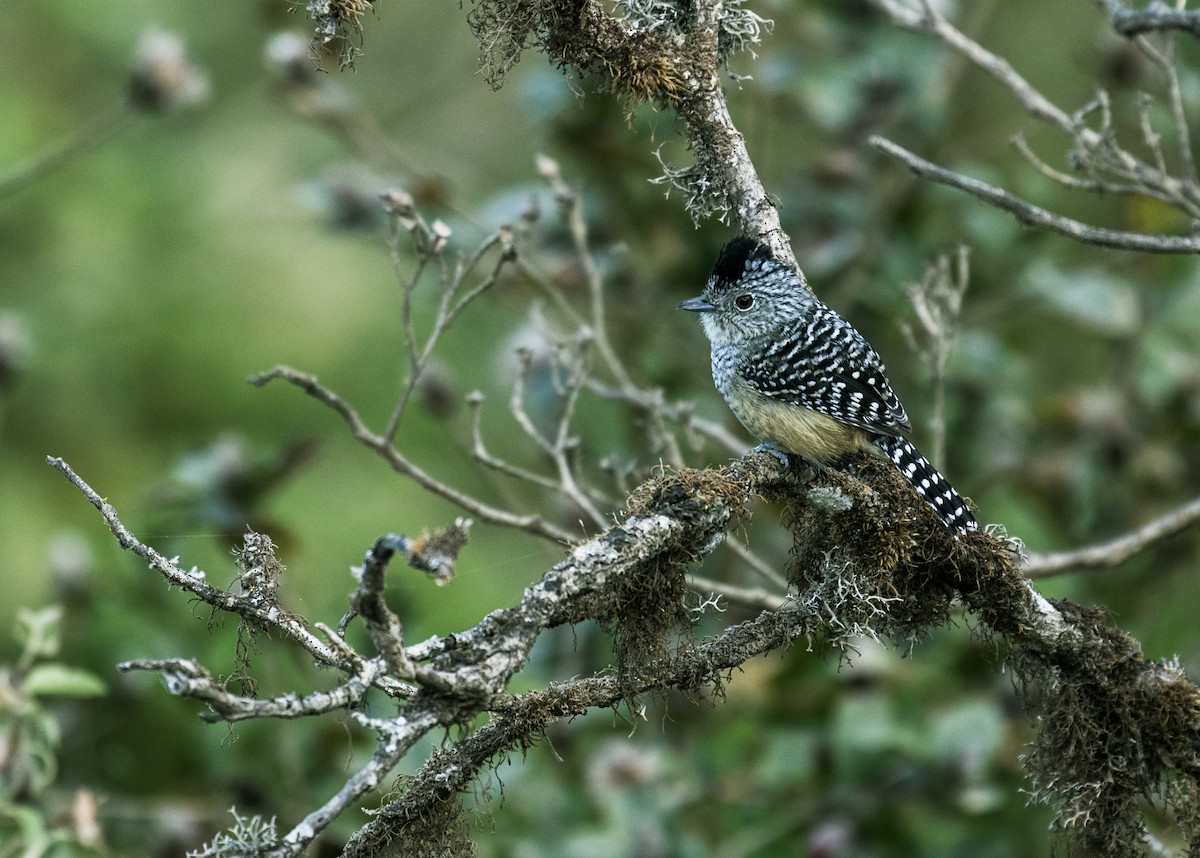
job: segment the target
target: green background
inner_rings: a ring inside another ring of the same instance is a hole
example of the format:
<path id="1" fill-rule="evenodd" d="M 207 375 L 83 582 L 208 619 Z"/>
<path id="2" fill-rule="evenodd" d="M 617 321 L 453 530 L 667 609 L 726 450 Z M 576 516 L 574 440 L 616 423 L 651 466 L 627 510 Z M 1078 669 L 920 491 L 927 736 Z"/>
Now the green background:
<path id="1" fill-rule="evenodd" d="M 208 616 L 118 550 L 95 511 L 43 459 L 60 455 L 111 502 L 138 536 L 223 585 L 235 577 L 222 527 L 251 516 L 281 544 L 285 605 L 312 620 L 337 621 L 352 583 L 348 572 L 379 534 L 444 526 L 458 511 L 399 478 L 354 442 L 334 415 L 289 387 L 250 388 L 244 377 L 282 362 L 316 374 L 380 426 L 403 376 L 398 291 L 372 195 L 393 184 L 415 193 L 423 211 L 454 226 L 453 250 L 464 250 L 538 194 L 546 227 L 538 248 L 552 267 L 563 242 L 533 159 L 548 153 L 583 194 L 596 248 L 610 275 L 614 340 L 639 382 L 695 401 L 698 413 L 733 424 L 708 379 L 706 343 L 675 303 L 697 292 L 729 228 L 712 221 L 694 229 L 677 194 L 664 199 L 652 150 L 686 161 L 672 115 L 616 102 L 529 52 L 497 93 L 484 84 L 464 9 L 448 3 L 384 2 L 366 20 L 356 71 L 320 73 L 316 86 L 385 133 L 395 157 L 373 166 L 287 107 L 262 57 L 266 40 L 281 29 L 304 32 L 302 10 L 274 2 L 193 4 L 9 2 L 0 62 L 0 175 L 122 100 L 134 45 L 150 25 L 180 34 L 211 79 L 211 99 L 196 111 L 140 117 L 102 146 L 0 203 L 0 312 L 16 319 L 27 342 L 0 421 L 0 628 L 7 629 L 20 606 L 67 605 L 64 659 L 100 674 L 111 695 L 57 710 L 64 727 L 59 790 L 96 789 L 114 852 L 173 854 L 213 836 L 230 804 L 291 823 L 336 788 L 365 738 L 341 721 L 209 727 L 147 676 L 117 676 L 118 659 L 197 655 L 219 673 L 233 669 L 233 624 L 208 630 Z M 779 2 L 754 8 L 776 22 L 755 62 L 739 56 L 733 68 L 755 78 L 730 91 L 731 108 L 814 289 L 875 343 L 926 444 L 929 382 L 898 331 L 911 314 L 899 286 L 960 242 L 972 247 L 972 284 L 950 373 L 947 474 L 981 511 L 1038 550 L 1064 549 L 1116 536 L 1194 496 L 1200 481 L 1200 284 L 1194 261 L 1099 250 L 1022 229 L 1009 218 L 948 190 L 923 185 L 864 144 L 872 132 L 1084 221 L 1114 228 L 1184 233 L 1184 220 L 1156 202 L 1065 193 L 1018 160 L 1007 139 L 1020 128 L 1045 159 L 1064 168 L 1065 142 L 1034 124 L 994 81 L 857 4 Z M 483 854 L 569 854 L 804 855 L 825 835 L 854 855 L 1047 855 L 1047 810 L 1025 808 L 1018 758 L 1030 727 L 1002 673 L 1003 654 L 972 639 L 969 620 L 902 655 L 867 645 L 854 671 L 795 647 L 736 673 L 720 706 L 662 700 L 637 730 L 607 711 L 555 728 L 549 744 L 513 758 L 475 819 Z M 1160 84 L 1087 4 L 966 4 L 965 28 L 1071 111 L 1107 85 L 1119 109 Z M 1106 605 L 1155 659 L 1178 652 L 1190 668 L 1200 653 L 1193 536 L 1184 536 L 1111 570 L 1046 581 L 1046 594 Z M 450 590 L 398 572 L 388 593 L 412 641 L 462 628 L 517 598 L 562 552 L 522 535 L 478 525 Z M 510 282 L 467 315 L 445 340 L 439 370 L 454 397 L 487 391 L 489 443 L 531 467 L 542 464 L 503 413 L 512 345 L 534 297 L 529 287 Z M 485 473 L 468 458 L 469 416 L 420 405 L 401 427 L 401 449 L 447 481 L 524 512 L 547 501 Z M 247 509 L 201 491 L 177 501 L 186 475 L 207 470 L 195 457 L 221 439 L 263 462 L 291 444 L 315 442 L 315 457 Z M 610 656 L 606 638 L 584 627 L 547 640 L 521 688 L 596 670 Z M 595 404 L 582 431 L 585 453 L 649 461 L 625 415 Z M 271 641 L 252 660 L 267 693 L 320 684 L 302 658 Z M 753 519 L 754 538 L 772 552 L 781 543 L 770 508 Z M 1197 93 L 1193 46 L 1181 45 L 1188 106 Z M 719 557 L 704 572 L 746 580 Z M 720 463 L 729 453 L 707 448 L 691 464 Z M 330 842 L 356 827 L 347 817 Z M 0 657 L 18 651 L 5 635 Z"/>

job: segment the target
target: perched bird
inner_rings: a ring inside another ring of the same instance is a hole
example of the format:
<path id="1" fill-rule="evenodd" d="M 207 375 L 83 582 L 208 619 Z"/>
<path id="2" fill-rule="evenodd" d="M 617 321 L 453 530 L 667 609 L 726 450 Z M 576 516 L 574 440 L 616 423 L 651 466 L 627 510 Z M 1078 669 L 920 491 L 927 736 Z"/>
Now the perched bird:
<path id="1" fill-rule="evenodd" d="M 904 436 L 912 427 L 905 410 L 887 380 L 882 359 L 851 324 L 815 297 L 793 269 L 779 261 L 765 245 L 741 236 L 723 247 L 702 295 L 683 301 L 678 307 L 698 313 L 710 343 L 714 383 L 740 421 L 773 452 L 790 452 L 821 466 L 860 449 L 889 459 L 955 536 L 979 526 L 962 497 Z"/>

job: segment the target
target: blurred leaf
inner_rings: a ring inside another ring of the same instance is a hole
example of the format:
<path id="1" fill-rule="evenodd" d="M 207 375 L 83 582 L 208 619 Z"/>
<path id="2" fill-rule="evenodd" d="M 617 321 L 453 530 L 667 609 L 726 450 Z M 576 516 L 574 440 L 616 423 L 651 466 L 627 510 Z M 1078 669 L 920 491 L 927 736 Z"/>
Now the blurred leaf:
<path id="1" fill-rule="evenodd" d="M 918 754 L 925 745 L 909 726 L 904 724 L 897 715 L 894 703 L 881 694 L 852 693 L 846 696 L 835 714 L 832 732 L 836 749 L 839 753 L 852 755 L 877 754 L 889 751 L 911 751 Z"/>
<path id="2" fill-rule="evenodd" d="M 104 681 L 89 671 L 53 662 L 38 665 L 31 669 L 25 679 L 23 687 L 27 694 L 34 697 L 49 696 L 92 697 L 103 696 L 107 690 Z"/>
<path id="3" fill-rule="evenodd" d="M 61 644 L 60 629 L 62 610 L 60 606 L 51 606 L 36 610 L 22 608 L 18 611 L 15 630 L 15 636 L 25 649 L 24 658 L 30 661 L 37 658 L 57 656 Z"/>
<path id="4" fill-rule="evenodd" d="M 1111 336 L 1129 336 L 1139 332 L 1142 325 L 1142 316 L 1132 284 L 1098 268 L 1082 268 L 1067 272 L 1056 269 L 1048 263 L 1038 262 L 1031 267 L 1027 276 L 1028 287 L 1062 315 L 1082 325 Z"/>
<path id="5" fill-rule="evenodd" d="M 764 783 L 771 785 L 781 785 L 809 779 L 814 773 L 819 743 L 818 737 L 813 731 L 781 729 L 765 736 L 766 746 L 762 755 L 758 773 Z"/>
<path id="6" fill-rule="evenodd" d="M 25 845 L 23 851 L 16 853 L 8 851 L 13 844 L 7 837 L 0 839 L 0 843 L 6 844 L 5 854 L 18 854 L 23 858 L 34 858 L 45 854 L 50 844 L 50 835 L 40 814 L 33 808 L 7 802 L 0 802 L 0 833 L 11 827 L 17 828 L 16 843 Z"/>
<path id="7" fill-rule="evenodd" d="M 949 763 L 954 763 L 967 768 L 977 768 L 994 756 L 1004 741 L 1007 727 L 1003 714 L 995 703 L 987 700 L 976 700 L 966 702 L 934 717 L 930 732 L 929 748 L 932 755 Z"/>

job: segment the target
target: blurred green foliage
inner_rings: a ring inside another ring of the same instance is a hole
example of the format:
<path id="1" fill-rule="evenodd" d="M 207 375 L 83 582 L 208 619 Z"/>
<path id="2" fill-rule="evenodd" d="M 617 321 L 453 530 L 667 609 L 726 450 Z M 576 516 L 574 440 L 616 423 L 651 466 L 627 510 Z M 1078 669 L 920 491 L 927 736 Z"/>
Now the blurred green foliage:
<path id="1" fill-rule="evenodd" d="M 19 610 L 13 636 L 20 650 L 13 664 L 0 668 L 0 843 L 4 843 L 5 854 L 19 854 L 25 858 L 39 858 L 44 855 L 97 855 L 103 838 L 94 817 L 94 802 L 76 796 L 70 825 L 56 825 L 46 799 L 58 775 L 57 754 L 62 744 L 62 728 L 49 705 L 53 698 L 90 698 L 105 695 L 105 684 L 93 674 L 54 660 L 60 654 L 62 611 L 56 607 L 37 610 Z"/>
<path id="2" fill-rule="evenodd" d="M 337 621 L 351 585 L 347 572 L 379 534 L 443 526 L 458 511 L 405 483 L 352 442 L 337 419 L 291 389 L 247 387 L 246 375 L 282 362 L 316 373 L 376 422 L 384 421 L 401 380 L 399 296 L 373 200 L 380 189 L 399 184 L 452 226 L 458 250 L 540 198 L 544 267 L 570 275 L 532 159 L 547 151 L 582 189 L 595 248 L 607 270 L 613 337 L 640 382 L 695 401 L 699 414 L 732 423 L 709 381 L 702 335 L 672 307 L 697 289 L 728 230 L 720 223 L 690 224 L 678 198 L 663 199 L 654 148 L 668 160 L 687 160 L 671 116 L 614 102 L 527 55 L 498 93 L 476 76 L 477 48 L 455 3 L 376 3 L 355 72 L 319 74 L 325 106 L 370 119 L 371 159 L 301 115 L 264 64 L 264 47 L 279 30 L 303 31 L 303 17 L 282 0 L 219 6 L 116 0 L 96 10 L 68 0 L 10 4 L 0 70 L 0 175 L 123 100 L 135 43 L 149 24 L 180 34 L 211 79 L 211 98 L 199 109 L 138 117 L 105 144 L 0 203 L 0 351 L 10 355 L 0 376 L 0 628 L 27 606 L 62 604 L 62 663 L 103 678 L 108 696 L 52 706 L 33 689 L 45 725 L 61 725 L 42 755 L 58 754 L 57 790 L 93 789 L 113 854 L 180 854 L 228 823 L 228 806 L 290 824 L 337 789 L 351 761 L 371 750 L 345 721 L 201 726 L 194 709 L 143 677 L 116 676 L 113 664 L 129 657 L 195 656 L 219 671 L 233 671 L 235 624 L 216 624 L 119 552 L 93 511 L 43 460 L 63 455 L 147 541 L 224 584 L 235 575 L 227 550 L 245 525 L 263 527 L 282 546 L 284 602 L 311 620 Z M 1185 229 L 1157 204 L 1064 192 L 1019 160 L 1007 140 L 1019 128 L 1047 161 L 1061 165 L 1065 144 L 1036 126 L 994 81 L 854 2 L 771 3 L 757 10 L 776 22 L 756 61 L 739 56 L 730 105 L 813 287 L 876 344 L 923 440 L 930 390 L 898 330 L 909 311 L 901 289 L 939 252 L 970 245 L 972 280 L 949 378 L 948 473 L 981 513 L 1043 551 L 1112 538 L 1192 497 L 1200 484 L 1200 282 L 1194 261 L 1098 250 L 1034 232 L 952 191 L 922 185 L 864 145 L 868 133 L 884 133 L 932 160 L 1007 186 L 1041 205 L 1114 229 Z M 1019 758 L 1030 718 L 1017 709 L 998 654 L 958 627 L 899 655 L 868 643 L 843 668 L 816 643 L 746 665 L 714 706 L 674 698 L 650 701 L 645 719 L 603 712 L 555 728 L 546 744 L 508 761 L 479 792 L 476 836 L 482 855 L 1017 856 L 1048 853 L 1045 810 L 1024 806 Z M 522 510 L 534 499 L 471 463 L 464 393 L 477 388 L 504 403 L 512 348 L 526 330 L 531 292 L 510 284 L 450 332 L 439 355 L 439 383 L 400 431 L 402 449 L 445 479 Z M 1070 110 L 1110 85 L 1118 108 L 1157 83 L 1089 6 L 1019 2 L 962 4 L 966 27 Z M 1177 652 L 1194 676 L 1200 664 L 1195 535 L 1182 535 L 1109 571 L 1045 581 L 1044 593 L 1107 606 L 1154 658 Z M 477 527 L 450 592 L 401 575 L 389 594 L 412 640 L 461 628 L 516 598 L 560 553 L 521 535 Z M 593 627 L 547 639 L 523 685 L 589 672 L 608 662 L 610 644 Z M 643 457 L 627 414 L 593 401 L 582 404 L 585 456 Z M 251 658 L 263 694 L 313 687 L 311 667 L 274 641 Z M 533 456 L 498 404 L 485 413 L 489 443 L 513 458 Z M 763 508 L 748 529 L 767 554 L 786 544 Z M 704 573 L 745 579 L 737 565 L 715 557 Z M 20 644 L 3 641 L 0 663 L 18 663 Z M 1187 71 L 1185 97 L 1196 108 L 1197 73 Z M 357 826 L 342 819 L 324 849 Z M 707 450 L 695 464 L 722 461 L 725 452 Z"/>

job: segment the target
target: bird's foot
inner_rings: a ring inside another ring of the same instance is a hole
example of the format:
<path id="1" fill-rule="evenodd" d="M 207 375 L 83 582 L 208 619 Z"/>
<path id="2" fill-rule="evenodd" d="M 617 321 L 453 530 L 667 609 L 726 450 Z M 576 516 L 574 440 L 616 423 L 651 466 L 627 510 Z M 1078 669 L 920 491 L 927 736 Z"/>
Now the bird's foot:
<path id="1" fill-rule="evenodd" d="M 765 441 L 753 448 L 752 452 L 764 452 L 769 454 L 777 460 L 785 468 L 790 468 L 792 464 L 792 460 L 791 456 L 778 442 L 770 441 Z"/>

